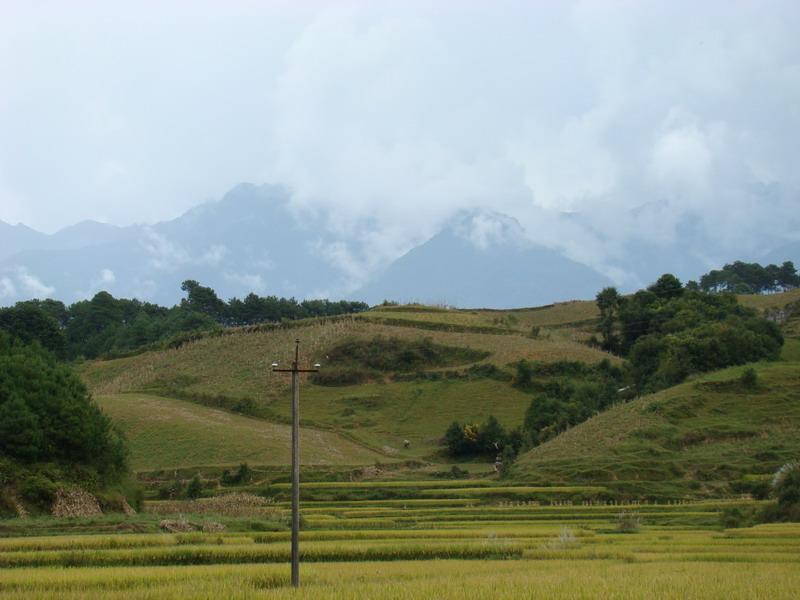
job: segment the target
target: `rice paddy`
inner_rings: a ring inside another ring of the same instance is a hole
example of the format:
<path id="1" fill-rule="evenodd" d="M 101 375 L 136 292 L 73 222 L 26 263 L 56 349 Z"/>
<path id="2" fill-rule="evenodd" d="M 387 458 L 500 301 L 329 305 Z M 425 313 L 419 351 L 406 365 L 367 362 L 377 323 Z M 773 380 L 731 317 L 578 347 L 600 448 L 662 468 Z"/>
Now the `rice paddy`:
<path id="1" fill-rule="evenodd" d="M 0 538 L 0 595 L 5 598 L 379 598 L 564 598 L 793 598 L 800 580 L 800 524 L 777 524 L 730 530 L 719 527 L 720 511 L 726 508 L 758 508 L 759 502 L 744 500 L 664 504 L 575 503 L 475 499 L 463 496 L 464 487 L 446 487 L 453 497 L 434 500 L 406 498 L 403 505 L 389 500 L 310 501 L 304 504 L 301 540 L 302 586 L 298 593 L 289 586 L 289 531 L 228 531 L 221 533 L 74 534 Z M 634 527 L 622 527 L 622 519 L 635 520 Z M 275 502 L 276 509 L 287 510 L 285 503 Z M 189 522 L 209 518 L 186 516 Z"/>

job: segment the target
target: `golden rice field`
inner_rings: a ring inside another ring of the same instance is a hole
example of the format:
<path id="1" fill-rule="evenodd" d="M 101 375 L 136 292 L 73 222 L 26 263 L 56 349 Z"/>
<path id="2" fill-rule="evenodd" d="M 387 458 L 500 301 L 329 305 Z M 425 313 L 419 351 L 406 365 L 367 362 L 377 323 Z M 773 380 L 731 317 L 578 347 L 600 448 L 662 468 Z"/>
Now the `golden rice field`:
<path id="1" fill-rule="evenodd" d="M 0 538 L 0 596 L 4 598 L 120 598 L 129 599 L 172 598 L 443 599 L 524 598 L 571 599 L 608 598 L 631 599 L 794 599 L 800 584 L 800 524 L 776 524 L 725 530 L 719 526 L 719 511 L 727 507 L 754 508 L 758 503 L 743 501 L 627 505 L 556 502 L 509 501 L 486 504 L 464 497 L 453 487 L 453 498 L 350 501 L 308 501 L 304 506 L 304 530 L 301 536 L 301 590 L 289 587 L 289 531 L 170 534 L 166 533 L 63 535 Z M 188 521 L 200 523 L 210 516 L 188 516 Z M 374 525 L 381 518 L 385 527 Z"/>

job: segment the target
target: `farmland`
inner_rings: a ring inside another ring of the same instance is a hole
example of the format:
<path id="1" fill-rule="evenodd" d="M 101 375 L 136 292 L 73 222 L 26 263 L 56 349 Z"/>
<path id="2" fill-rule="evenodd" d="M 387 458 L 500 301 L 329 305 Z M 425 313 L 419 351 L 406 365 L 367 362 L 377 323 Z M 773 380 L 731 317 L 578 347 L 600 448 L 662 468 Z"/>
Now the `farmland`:
<path id="1" fill-rule="evenodd" d="M 300 322 L 286 328 L 252 327 L 204 337 L 175 349 L 153 351 L 130 357 L 84 364 L 80 372 L 102 405 L 126 428 L 133 431 L 143 423 L 137 414 L 152 422 L 149 407 L 155 397 L 166 397 L 164 411 L 176 414 L 173 398 L 244 414 L 278 425 L 287 423 L 291 413 L 286 378 L 272 372 L 269 366 L 273 361 L 288 362 L 295 337 L 302 340 L 302 351 L 309 362 L 325 362 L 329 349 L 345 338 L 367 342 L 377 337 L 398 339 L 410 343 L 428 339 L 435 344 L 476 354 L 468 363 L 426 369 L 427 376 L 411 373 L 355 385 L 320 385 L 304 380 L 302 419 L 305 426 L 351 440 L 364 448 L 360 463 L 427 458 L 439 451 L 439 439 L 452 421 L 481 422 L 492 414 L 507 427 L 518 426 L 530 402 L 530 396 L 512 387 L 513 363 L 521 359 L 549 362 L 570 359 L 593 364 L 605 358 L 618 363 L 615 357 L 582 343 L 597 313 L 593 302 L 572 302 L 540 308 L 505 311 L 468 311 L 418 307 L 381 307 L 360 315 Z M 145 469 L 163 466 L 162 455 L 181 451 L 158 447 L 160 436 L 147 434 L 154 444 L 133 443 L 134 463 Z M 211 449 L 172 457 L 177 466 L 205 466 L 236 463 L 232 452 Z M 311 464 L 331 462 L 329 455 L 311 446 L 308 459 Z M 497 369 L 492 377 L 473 373 L 468 368 L 485 366 Z M 275 464 L 280 453 L 265 461 L 256 453 L 251 462 Z M 536 337 L 530 334 L 534 325 L 539 328 Z M 173 421 L 164 417 L 164 426 Z"/>
<path id="2" fill-rule="evenodd" d="M 787 523 L 757 524 L 771 502 L 761 492 L 778 466 L 800 455 L 799 344 L 789 315 L 781 359 L 692 376 L 682 384 L 619 403 L 524 453 L 502 477 L 486 459 L 457 460 L 442 454 L 441 437 L 450 422 L 479 423 L 492 414 L 507 428 L 520 425 L 533 395 L 513 383 L 517 360 L 621 363 L 619 359 L 585 343 L 597 325 L 597 310 L 593 302 L 572 302 L 547 307 L 500 311 L 385 305 L 359 315 L 227 330 L 179 345 L 112 360 L 88 362 L 78 368 L 100 406 L 125 433 L 144 498 L 137 514 L 66 518 L 37 515 L 0 521 L 0 596 L 12 598 L 441 598 L 793 598 L 800 581 L 800 525 Z M 346 376 L 364 366 L 349 362 L 341 340 L 356 354 L 387 346 L 412 366 L 370 360 L 361 382 L 302 380 L 302 590 L 297 594 L 289 585 L 288 385 L 269 369 L 272 361 L 288 362 L 295 337 L 301 339 L 304 356 Z M 745 298 L 760 310 L 781 311 L 796 298 Z M 190 500 L 183 491 L 191 478 L 198 480 L 200 499 Z M 247 461 L 248 479 L 231 483 L 231 472 Z M 431 366 L 416 364 L 418 349 L 431 353 Z M 755 385 L 742 384 L 747 368 L 755 373 Z"/>
<path id="3" fill-rule="evenodd" d="M 214 517 L 233 526 L 225 533 L 95 533 L 101 522 L 83 521 L 83 534 L 75 535 L 75 525 L 49 520 L 49 531 L 57 535 L 0 538 L 0 593 L 9 598 L 116 598 L 230 597 L 235 598 L 357 598 L 516 598 L 683 598 L 792 598 L 799 582 L 800 528 L 796 525 L 768 525 L 726 530 L 720 525 L 721 510 L 757 510 L 759 502 L 743 501 L 621 505 L 609 502 L 557 500 L 558 494 L 593 494 L 591 489 L 538 490 L 543 501 L 490 499 L 463 493 L 469 489 L 492 489 L 476 481 L 449 487 L 449 497 L 435 500 L 415 498 L 427 486 L 406 482 L 409 496 L 396 503 L 385 501 L 307 501 L 304 505 L 304 527 L 301 538 L 303 588 L 298 596 L 288 585 L 289 531 L 236 531 L 236 523 L 224 516 L 188 516 L 195 524 Z M 135 516 L 142 528 L 153 527 L 158 516 Z M 280 502 L 269 510 L 286 511 L 286 505 Z M 0 529 L 6 536 L 15 532 L 7 527 Z M 158 512 L 158 502 L 147 508 Z"/>

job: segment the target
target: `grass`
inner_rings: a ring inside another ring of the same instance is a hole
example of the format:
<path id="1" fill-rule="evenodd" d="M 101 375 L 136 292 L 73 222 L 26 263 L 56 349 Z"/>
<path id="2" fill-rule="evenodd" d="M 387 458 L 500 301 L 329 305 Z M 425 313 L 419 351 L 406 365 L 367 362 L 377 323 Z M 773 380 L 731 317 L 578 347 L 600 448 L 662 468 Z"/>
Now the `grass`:
<path id="1" fill-rule="evenodd" d="M 169 420 L 181 416 L 177 398 L 266 420 L 276 425 L 287 424 L 290 414 L 288 378 L 270 371 L 272 361 L 288 362 L 295 337 L 302 339 L 302 352 L 309 362 L 321 361 L 345 339 L 368 344 L 379 336 L 413 348 L 428 337 L 437 349 L 445 347 L 458 351 L 460 359 L 430 366 L 423 378 L 411 373 L 384 373 L 372 384 L 330 387 L 303 380 L 301 417 L 309 435 L 315 430 L 328 430 L 365 448 L 359 453 L 352 449 L 330 457 L 324 444 L 308 443 L 305 461 L 315 464 L 340 463 L 371 464 L 376 460 L 437 459 L 441 437 L 451 421 L 481 422 L 492 414 L 508 427 L 518 426 L 531 398 L 511 386 L 512 363 L 521 359 L 542 361 L 575 360 L 594 363 L 609 355 L 581 343 L 577 331 L 563 328 L 535 339 L 529 336 L 529 321 L 567 323 L 571 312 L 578 321 L 585 319 L 586 307 L 576 302 L 547 308 L 516 311 L 459 311 L 457 321 L 500 330 L 505 334 L 434 330 L 381 324 L 382 313 L 407 314 L 399 310 L 379 310 L 355 317 L 308 321 L 288 328 L 247 328 L 216 336 L 204 337 L 175 349 L 153 351 L 121 359 L 84 363 L 80 368 L 83 379 L 108 410 L 136 435 L 131 436 L 134 447 L 134 465 L 137 470 L 246 461 L 271 465 L 283 460 L 282 454 L 271 454 L 270 444 L 263 440 L 251 451 L 243 452 L 244 443 L 232 439 L 230 451 L 224 450 L 219 427 L 211 427 L 211 443 L 205 441 L 207 418 L 170 424 Z M 418 308 L 414 312 L 445 326 L 454 315 L 453 311 Z M 126 403 L 146 396 L 154 414 L 164 415 L 163 425 Z M 160 431 L 174 429 L 178 442 L 168 451 L 161 442 Z M 468 372 L 470 366 L 493 365 L 499 377 Z M 163 407 L 156 406 L 155 396 L 164 398 Z M 204 430 L 191 433 L 194 422 Z M 212 420 L 220 422 L 222 413 L 217 412 Z"/>
<path id="2" fill-rule="evenodd" d="M 513 362 L 522 358 L 546 362 L 567 359 L 593 363 L 609 355 L 581 343 L 597 320 L 594 302 L 573 302 L 544 307 L 501 311 L 463 310 L 418 306 L 379 307 L 361 315 L 323 320 L 311 320 L 288 327 L 248 328 L 200 338 L 177 349 L 149 352 L 134 357 L 83 364 L 82 375 L 100 400 L 131 433 L 136 471 L 242 463 L 267 465 L 286 464 L 285 434 L 291 408 L 286 377 L 270 372 L 271 361 L 288 362 L 294 338 L 300 336 L 306 358 L 321 361 L 344 340 L 367 345 L 378 336 L 398 340 L 400 346 L 416 347 L 425 337 L 440 347 L 462 349 L 466 361 L 447 361 L 421 375 L 380 371 L 376 381 L 361 385 L 321 386 L 304 379 L 301 410 L 306 465 L 367 465 L 416 460 L 433 464 L 414 467 L 416 476 L 433 477 L 448 470 L 441 452 L 441 436 L 452 421 L 479 423 L 494 414 L 505 427 L 518 427 L 533 396 L 512 387 Z M 537 449 L 519 461 L 518 480 L 530 483 L 600 484 L 615 493 L 675 497 L 731 493 L 728 482 L 766 471 L 797 452 L 796 379 L 787 365 L 757 365 L 765 385 L 749 393 L 714 384 L 714 374 L 661 393 L 658 400 L 641 399 L 593 419 Z M 757 308 L 775 308 L 793 302 L 798 291 L 742 299 Z M 182 418 L 189 405 L 176 398 L 226 410 L 209 410 L 199 419 Z M 783 353 L 788 361 L 800 361 L 800 340 L 789 337 Z M 470 366 L 492 365 L 499 376 L 468 371 Z M 379 465 L 368 477 L 395 477 L 393 473 Z M 231 436 L 223 423 L 228 417 L 241 424 Z M 485 476 L 493 467 L 485 464 L 468 468 Z M 787 414 L 784 422 L 772 423 L 770 413 Z M 718 376 L 735 379 L 740 371 L 732 368 Z M 229 416 L 230 412 L 244 413 L 259 419 Z M 537 339 L 529 335 L 533 326 L 541 328 Z M 330 477 L 349 477 L 346 471 Z M 139 405 L 146 397 L 147 411 Z M 704 405 L 695 411 L 693 401 Z"/>
<path id="3" fill-rule="evenodd" d="M 663 497 L 710 496 L 752 491 L 755 474 L 768 475 L 788 460 L 800 456 L 800 369 L 794 359 L 796 355 L 796 340 L 789 340 L 783 362 L 754 364 L 759 383 L 755 389 L 744 388 L 738 381 L 746 367 L 730 368 L 694 379 L 676 387 L 614 407 L 520 457 L 514 468 L 515 477 L 527 482 L 565 483 L 590 482 L 606 485 L 615 492 L 629 495 L 658 494 Z"/>
<path id="4" fill-rule="evenodd" d="M 237 465 L 243 462 L 258 464 L 287 464 L 290 460 L 290 426 L 233 414 L 184 401 L 139 394 L 97 395 L 96 400 L 103 410 L 123 429 L 129 441 L 132 467 L 139 471 L 192 466 L 221 465 Z M 301 455 L 306 464 L 325 464 L 354 465 L 374 462 L 380 455 L 332 432 L 303 428 Z"/>

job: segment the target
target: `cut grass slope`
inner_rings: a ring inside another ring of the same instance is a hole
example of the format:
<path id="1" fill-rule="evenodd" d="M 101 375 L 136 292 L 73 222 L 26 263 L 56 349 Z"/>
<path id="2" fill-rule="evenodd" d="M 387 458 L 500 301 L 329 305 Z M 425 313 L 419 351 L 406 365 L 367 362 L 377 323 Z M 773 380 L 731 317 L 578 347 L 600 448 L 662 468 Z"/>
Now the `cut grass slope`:
<path id="1" fill-rule="evenodd" d="M 102 408 L 126 433 L 131 453 L 132 468 L 137 471 L 184 467 L 239 465 L 242 461 L 257 464 L 287 464 L 290 460 L 290 427 L 202 406 L 189 402 L 141 394 L 100 395 L 96 399 Z M 323 464 L 354 465 L 374 462 L 380 455 L 334 433 L 303 428 L 301 434 L 301 456 L 304 464 Z"/>
<path id="2" fill-rule="evenodd" d="M 670 496 L 731 494 L 749 489 L 747 483 L 767 476 L 788 460 L 800 458 L 800 370 L 796 361 L 786 361 L 731 368 L 697 378 L 678 386 L 619 405 L 566 432 L 520 457 L 514 468 L 514 477 L 527 482 L 602 484 L 613 490 L 638 495 Z M 744 387 L 739 380 L 744 368 L 755 367 L 760 382 L 754 390 Z M 784 355 L 794 359 L 799 341 L 789 338 Z"/>
<path id="3" fill-rule="evenodd" d="M 395 339 L 409 347 L 423 347 L 422 341 L 430 338 L 432 348 L 444 348 L 459 358 L 426 365 L 427 375 L 421 378 L 403 371 L 381 373 L 380 379 L 370 384 L 330 387 L 303 380 L 301 418 L 305 425 L 334 431 L 382 452 L 385 458 L 423 458 L 439 452 L 441 436 L 452 421 L 479 423 L 494 414 L 506 427 L 518 427 L 531 398 L 511 386 L 512 363 L 521 359 L 545 361 L 575 360 L 593 363 L 609 356 L 576 340 L 581 336 L 565 327 L 535 338 L 528 335 L 530 319 L 557 323 L 586 319 L 586 306 L 579 302 L 543 308 L 514 311 L 450 311 L 427 307 L 412 307 L 405 311 L 428 316 L 427 327 L 420 329 L 411 321 L 395 326 L 381 322 L 386 313 L 406 314 L 399 310 L 382 309 L 360 316 L 308 321 L 288 327 L 247 328 L 204 337 L 170 350 L 153 351 L 120 359 L 87 363 L 80 368 L 84 379 L 96 395 L 109 396 L 132 392 L 188 400 L 285 424 L 290 416 L 288 377 L 271 372 L 271 362 L 289 363 L 295 337 L 300 339 L 302 356 L 310 363 L 320 361 L 326 369 L 326 360 L 346 339 L 371 345 L 378 335 L 385 340 Z M 150 459 L 144 458 L 148 446 L 141 444 L 138 468 L 153 464 L 176 466 L 198 463 L 196 457 L 182 453 L 190 448 Z M 474 326 L 448 331 L 454 317 L 460 322 L 474 321 Z M 325 463 L 327 457 L 309 454 L 310 462 Z M 369 456 L 359 464 L 373 463 L 375 456 Z M 495 368 L 476 372 L 475 367 L 491 366 Z M 337 365 L 329 361 L 328 369 L 333 373 Z M 482 333 L 481 327 L 497 331 Z"/>

